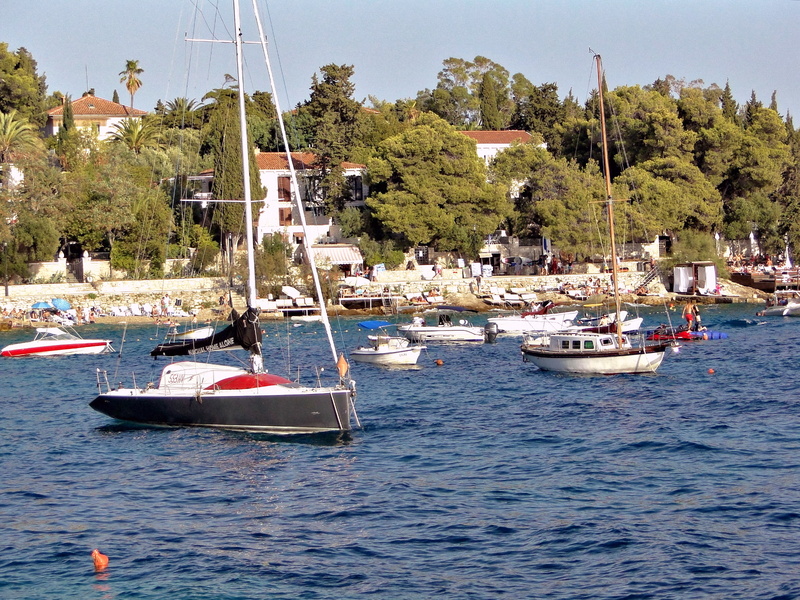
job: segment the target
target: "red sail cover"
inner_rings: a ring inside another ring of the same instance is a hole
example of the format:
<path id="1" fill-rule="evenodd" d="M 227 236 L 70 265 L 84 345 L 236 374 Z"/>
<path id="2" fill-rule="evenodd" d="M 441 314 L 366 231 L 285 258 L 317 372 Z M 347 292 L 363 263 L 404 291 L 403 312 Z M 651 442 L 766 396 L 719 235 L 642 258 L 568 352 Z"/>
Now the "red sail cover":
<path id="1" fill-rule="evenodd" d="M 275 375 L 266 373 L 254 374 L 248 373 L 224 379 L 206 388 L 210 390 L 238 390 L 258 388 L 281 384 L 288 384 L 293 383 L 282 377 Z"/>

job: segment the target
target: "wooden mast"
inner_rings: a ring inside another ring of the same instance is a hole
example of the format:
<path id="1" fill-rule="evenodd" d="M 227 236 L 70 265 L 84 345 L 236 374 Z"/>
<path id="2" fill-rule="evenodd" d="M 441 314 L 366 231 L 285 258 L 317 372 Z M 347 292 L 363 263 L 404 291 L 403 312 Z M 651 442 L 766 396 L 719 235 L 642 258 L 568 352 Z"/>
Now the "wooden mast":
<path id="1" fill-rule="evenodd" d="M 611 252 L 613 285 L 616 315 L 615 321 L 618 346 L 622 348 L 622 323 L 620 318 L 621 308 L 619 292 L 619 270 L 617 262 L 614 222 L 614 213 L 607 139 L 604 103 L 601 56 L 595 53 L 594 57 L 596 61 L 598 80 L 598 90 L 601 130 L 603 165 L 606 193 L 606 204 L 609 229 Z"/>

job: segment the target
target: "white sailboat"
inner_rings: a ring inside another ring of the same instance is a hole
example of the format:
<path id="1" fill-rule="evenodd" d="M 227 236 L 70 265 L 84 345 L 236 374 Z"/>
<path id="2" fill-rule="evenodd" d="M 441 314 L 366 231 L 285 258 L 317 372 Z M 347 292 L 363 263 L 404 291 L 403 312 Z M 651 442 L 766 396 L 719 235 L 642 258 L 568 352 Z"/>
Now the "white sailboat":
<path id="1" fill-rule="evenodd" d="M 674 344 L 670 342 L 658 342 L 647 345 L 643 340 L 635 346 L 628 336 L 623 333 L 619 289 L 619 274 L 615 240 L 613 203 L 608 153 L 603 95 L 602 65 L 600 55 L 595 55 L 598 79 L 599 101 L 607 214 L 609 228 L 615 304 L 615 317 L 616 330 L 615 334 L 594 332 L 562 332 L 551 334 L 545 346 L 528 339 L 520 346 L 524 360 L 534 363 L 539 369 L 566 373 L 597 374 L 648 373 L 655 372 L 663 360 L 666 349 Z"/>
<path id="2" fill-rule="evenodd" d="M 210 350 L 240 346 L 250 352 L 250 369 L 246 368 L 189 361 L 175 362 L 164 368 L 159 379 L 142 387 L 112 387 L 105 372 L 98 371 L 98 396 L 89 404 L 92 408 L 115 419 L 142 424 L 165 426 L 193 426 L 278 434 L 312 433 L 350 430 L 352 418 L 358 424 L 355 408 L 355 383 L 349 376 L 349 368 L 343 355 L 337 355 L 324 302 L 320 302 L 322 318 L 339 377 L 335 385 L 304 385 L 264 371 L 261 349 L 261 330 L 258 317 L 253 247 L 252 211 L 249 180 L 248 141 L 245 113 L 242 27 L 238 0 L 233 0 L 234 43 L 237 62 L 239 115 L 248 257 L 248 309 L 226 329 L 204 340 L 191 340 L 183 344 L 168 344 L 166 349 L 155 349 L 153 353 L 176 356 L 205 353 Z M 254 11 L 285 146 L 289 150 L 258 10 L 254 3 Z M 310 244 L 307 250 L 318 298 L 322 298 L 321 287 Z M 291 171 L 292 191 L 296 203 L 301 202 L 295 174 Z M 299 211 L 305 231 L 305 210 Z"/>

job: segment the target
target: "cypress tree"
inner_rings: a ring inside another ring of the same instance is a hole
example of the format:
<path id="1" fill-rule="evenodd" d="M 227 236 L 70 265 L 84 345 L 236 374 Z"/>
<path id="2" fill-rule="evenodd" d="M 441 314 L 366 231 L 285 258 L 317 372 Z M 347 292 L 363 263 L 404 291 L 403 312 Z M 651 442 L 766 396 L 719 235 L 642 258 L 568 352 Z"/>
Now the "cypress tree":
<path id="1" fill-rule="evenodd" d="M 487 72 L 483 77 L 480 88 L 480 102 L 481 122 L 484 130 L 498 130 L 502 128 L 502 116 L 498 107 L 496 84 L 494 78 Z"/>
<path id="2" fill-rule="evenodd" d="M 74 120 L 74 116 L 71 98 L 69 95 L 65 97 L 63 111 L 63 118 L 62 129 L 66 132 L 72 130 L 75 126 Z"/>

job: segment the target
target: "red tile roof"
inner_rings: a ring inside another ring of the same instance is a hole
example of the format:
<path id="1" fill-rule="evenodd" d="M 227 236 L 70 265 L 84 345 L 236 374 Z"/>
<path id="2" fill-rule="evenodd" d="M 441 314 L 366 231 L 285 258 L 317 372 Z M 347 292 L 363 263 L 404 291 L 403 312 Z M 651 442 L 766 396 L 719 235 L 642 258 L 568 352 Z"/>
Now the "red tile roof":
<path id="1" fill-rule="evenodd" d="M 288 170 L 288 161 L 285 152 L 262 152 L 256 155 L 256 159 L 259 170 Z M 316 164 L 317 158 L 315 154 L 308 152 L 292 152 L 293 165 L 296 170 L 307 170 L 316 168 Z M 345 169 L 356 169 L 365 167 L 364 165 L 350 162 L 344 162 L 340 165 Z"/>
<path id="2" fill-rule="evenodd" d="M 528 132 L 521 130 L 503 130 L 499 131 L 461 131 L 461 133 L 473 139 L 480 144 L 510 144 L 514 142 L 524 143 L 529 141 L 532 137 Z"/>
<path id="3" fill-rule="evenodd" d="M 90 116 L 141 117 L 148 114 L 147 111 L 132 108 L 107 100 L 89 95 L 87 95 L 72 101 L 73 114 L 75 118 Z M 48 111 L 48 115 L 53 116 L 63 116 L 63 104 Z"/>

